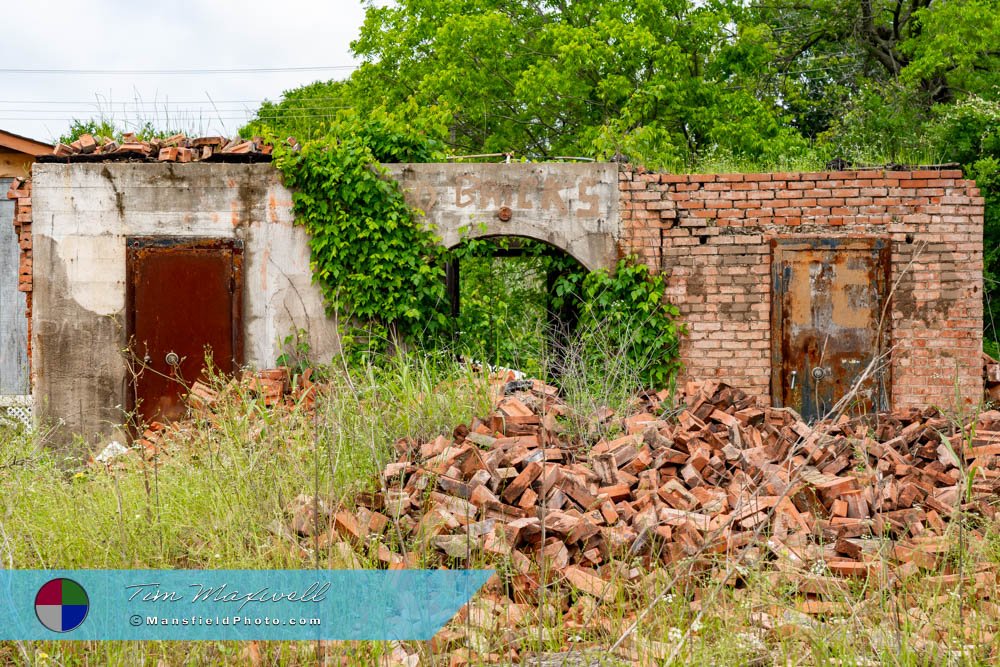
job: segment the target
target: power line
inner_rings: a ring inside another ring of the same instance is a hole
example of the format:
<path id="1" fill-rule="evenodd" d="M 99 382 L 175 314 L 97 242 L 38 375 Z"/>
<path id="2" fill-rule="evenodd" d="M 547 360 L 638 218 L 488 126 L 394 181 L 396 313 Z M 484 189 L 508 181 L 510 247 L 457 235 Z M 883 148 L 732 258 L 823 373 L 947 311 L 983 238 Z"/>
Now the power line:
<path id="1" fill-rule="evenodd" d="M 226 120 L 237 120 L 253 118 L 259 120 L 290 119 L 319 118 L 332 118 L 338 115 L 334 113 L 322 114 L 290 114 L 257 116 L 254 111 L 248 110 L 245 114 L 233 115 L 219 115 L 206 110 L 198 113 L 204 113 L 204 119 L 209 121 L 221 119 Z M 46 121 L 101 120 L 101 116 L 94 118 L 83 118 L 76 116 L 18 116 L 14 117 L 0 116 L 0 121 Z M 142 120 L 159 120 L 168 121 L 171 119 L 164 114 L 158 115 L 150 114 L 146 116 L 134 114 L 130 114 L 126 117 Z M 190 118 L 184 118 L 184 114 L 178 114 L 173 118 L 178 121 L 190 120 Z M 115 119 L 114 114 L 106 114 L 102 117 L 110 121 Z M 348 109 L 353 107 L 342 107 Z"/>
<path id="2" fill-rule="evenodd" d="M 97 105 L 101 104 L 118 105 L 133 105 L 137 106 L 152 105 L 210 105 L 214 102 L 207 100 L 198 100 L 178 101 L 174 100 L 152 101 L 148 102 L 144 101 L 129 100 L 117 101 L 99 99 L 95 100 L 67 100 L 63 101 L 53 100 L 0 100 L 0 104 L 48 105 Z M 265 98 L 259 99 L 233 100 L 216 100 L 215 104 L 236 104 L 249 103 L 258 104 L 268 100 Z M 321 98 L 309 98 L 313 99 L 323 99 Z"/>
<path id="3" fill-rule="evenodd" d="M 152 114 L 157 113 L 168 113 L 172 114 L 187 113 L 242 112 L 246 110 L 253 111 L 250 107 L 224 107 L 220 108 L 208 106 L 210 107 L 186 108 L 167 108 L 163 109 L 151 108 L 136 108 L 128 109 L 104 107 L 94 108 L 71 107 L 55 109 L 9 108 L 0 108 L 0 113 L 54 114 L 75 114 L 80 113 L 102 115 L 110 115 L 116 113 L 127 113 L 131 114 L 140 113 Z M 330 108 L 335 107 L 313 107 L 307 108 L 299 107 L 295 109 L 310 110 Z"/>
<path id="4" fill-rule="evenodd" d="M 0 113 L 29 113 L 33 114 L 80 113 L 94 113 L 103 114 L 126 113 L 182 113 L 193 112 L 198 113 L 213 112 L 256 112 L 256 108 L 252 108 L 248 106 L 236 107 L 219 107 L 214 105 L 203 107 L 177 108 L 167 108 L 161 109 L 154 106 L 149 108 L 115 108 L 115 104 L 101 107 L 70 107 L 54 109 L 16 108 L 6 108 L 0 107 Z M 353 108 L 353 106 L 343 105 L 298 106 L 288 106 L 288 110 L 294 112 Z"/>
<path id="5" fill-rule="evenodd" d="M 275 98 L 266 98 L 223 100 L 202 99 L 196 100 L 175 100 L 165 99 L 161 101 L 130 100 L 126 99 L 116 101 L 103 97 L 100 93 L 95 95 L 95 99 L 79 100 L 0 100 L 0 104 L 51 105 L 70 105 L 74 104 L 89 105 L 105 103 L 119 105 L 125 104 L 130 105 L 181 105 L 192 104 L 196 105 L 258 103 L 266 102 L 281 103 L 282 101 L 293 102 L 294 100 L 281 97 Z M 306 101 L 311 102 L 328 101 L 339 102 L 343 100 L 339 97 L 309 96 Z"/>
<path id="6" fill-rule="evenodd" d="M 80 75 L 166 75 L 181 74 L 186 75 L 260 73 L 348 70 L 357 69 L 358 65 L 338 65 L 336 66 L 313 66 L 269 68 L 243 68 L 165 69 L 92 69 L 0 68 L 0 74 L 52 74 L 61 75 L 65 74 Z"/>
<path id="7" fill-rule="evenodd" d="M 69 115 L 83 115 L 94 118 L 111 117 L 118 115 L 144 115 L 155 116 L 201 114 L 209 113 L 214 115 L 232 113 L 256 113 L 256 107 L 236 108 L 226 107 L 222 108 L 202 107 L 200 108 L 177 108 L 157 109 L 153 108 L 139 109 L 118 109 L 100 108 L 78 109 L 70 108 L 58 109 L 0 108 L 0 114 L 12 114 L 36 116 L 40 119 L 53 118 L 59 118 Z M 321 110 L 325 108 L 314 108 L 300 110 L 309 111 Z"/>

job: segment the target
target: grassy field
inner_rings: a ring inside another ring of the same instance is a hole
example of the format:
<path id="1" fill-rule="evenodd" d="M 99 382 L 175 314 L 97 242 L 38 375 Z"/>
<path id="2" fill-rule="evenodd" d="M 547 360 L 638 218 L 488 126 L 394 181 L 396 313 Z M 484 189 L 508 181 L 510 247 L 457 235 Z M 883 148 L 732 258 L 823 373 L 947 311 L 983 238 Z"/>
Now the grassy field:
<path id="1" fill-rule="evenodd" d="M 709 555 L 646 572 L 638 561 L 621 569 L 614 598 L 603 602 L 571 591 L 551 577 L 535 597 L 503 609 L 491 609 L 491 599 L 503 577 L 488 585 L 433 643 L 421 644 L 306 642 L 7 642 L 0 644 L 0 664 L 65 665 L 184 665 L 188 664 L 341 665 L 397 664 L 392 655 L 419 654 L 421 665 L 476 664 L 661 664 L 673 654 L 675 664 L 906 665 L 997 664 L 1000 615 L 995 567 L 1000 558 L 997 527 L 958 520 L 949 524 L 954 548 L 945 562 L 948 574 L 926 570 L 896 584 L 835 579 L 814 563 L 806 572 L 791 560 L 772 557 L 763 542 L 758 557 L 737 564 Z M 313 412 L 298 408 L 269 409 L 241 388 L 227 388 L 214 411 L 167 435 L 162 461 L 154 467 L 135 452 L 103 467 L 65 460 L 45 448 L 45 433 L 0 430 L 0 560 L 8 568 L 311 568 L 376 567 L 374 556 L 363 549 L 317 549 L 289 534 L 287 506 L 299 494 L 317 495 L 330 505 L 350 507 L 355 492 L 376 488 L 381 467 L 392 458 L 392 444 L 400 438 L 431 439 L 488 412 L 490 396 L 483 378 L 456 366 L 409 358 L 389 367 L 332 379 Z M 511 573 L 511 565 L 494 556 L 476 553 L 469 565 Z M 803 594 L 803 576 L 827 593 L 821 609 Z M 973 527 L 986 539 L 968 538 Z"/>

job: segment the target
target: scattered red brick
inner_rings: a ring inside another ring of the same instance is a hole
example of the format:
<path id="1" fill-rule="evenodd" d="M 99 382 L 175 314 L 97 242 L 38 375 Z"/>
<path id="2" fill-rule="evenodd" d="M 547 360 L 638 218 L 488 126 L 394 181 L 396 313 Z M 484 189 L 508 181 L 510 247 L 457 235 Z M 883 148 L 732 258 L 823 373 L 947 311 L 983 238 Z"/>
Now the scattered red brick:
<path id="1" fill-rule="evenodd" d="M 1000 363 L 988 355 L 984 353 L 982 354 L 983 364 L 983 375 L 985 398 L 994 403 L 1000 404 Z"/>
<path id="2" fill-rule="evenodd" d="M 560 430 L 548 416 L 568 410 L 551 391 L 518 391 L 501 399 L 494 414 L 472 424 L 462 438 L 397 443 L 398 460 L 385 468 L 386 491 L 361 500 L 364 511 L 386 511 L 415 542 L 431 536 L 444 564 L 455 553 L 486 551 L 533 563 L 546 562 L 567 577 L 573 587 L 597 597 L 598 572 L 635 557 L 651 568 L 689 558 L 767 548 L 773 558 L 822 563 L 831 573 L 851 578 L 879 575 L 874 536 L 891 535 L 897 544 L 890 557 L 902 569 L 937 567 L 944 555 L 942 533 L 955 511 L 992 516 L 1000 485 L 1000 411 L 982 414 L 973 437 L 933 410 L 904 410 L 872 421 L 845 419 L 808 426 L 788 411 L 757 407 L 755 399 L 722 383 L 690 382 L 676 419 L 657 418 L 662 397 L 647 396 L 636 413 L 619 420 L 625 435 L 601 440 L 591 447 Z M 963 497 L 962 467 L 978 468 L 971 497 Z M 451 538 L 461 538 L 466 547 L 453 551 Z"/>
<path id="3" fill-rule="evenodd" d="M 163 139 L 141 140 L 133 133 L 125 133 L 120 144 L 109 137 L 96 137 L 86 134 L 70 144 L 57 144 L 52 154 L 57 157 L 71 158 L 80 155 L 120 155 L 131 154 L 164 162 L 187 162 L 209 160 L 215 155 L 256 153 L 263 155 L 271 155 L 272 145 L 264 143 L 262 137 L 255 137 L 251 140 L 244 140 L 238 137 L 231 140 L 221 137 L 209 137 L 189 138 L 183 134 L 177 134 Z"/>
<path id="4" fill-rule="evenodd" d="M 757 406 L 756 398 L 718 381 L 688 382 L 674 408 L 665 392 L 639 396 L 626 415 L 600 410 L 604 437 L 595 440 L 566 431 L 554 417 L 572 413 L 554 388 L 537 381 L 508 382 L 509 377 L 494 384 L 495 410 L 430 441 L 403 439 L 393 445 L 397 456 L 382 470 L 382 491 L 359 494 L 348 508 L 303 494 L 289 503 L 283 535 L 305 554 L 312 548 L 328 549 L 349 560 L 357 553 L 372 553 L 383 568 L 462 567 L 498 558 L 505 562 L 500 578 L 460 613 L 484 623 L 496 621 L 500 613 L 475 607 L 491 603 L 505 612 L 534 604 L 543 581 L 562 589 L 574 602 L 567 617 L 583 624 L 596 607 L 642 590 L 663 592 L 663 565 L 684 563 L 718 581 L 727 562 L 769 566 L 762 575 L 781 585 L 794 584 L 802 595 L 796 609 L 805 614 L 827 616 L 843 613 L 848 580 L 868 580 L 876 590 L 921 571 L 939 572 L 943 584 L 954 571 L 947 560 L 954 541 L 947 524 L 963 516 L 995 517 L 1000 486 L 1000 411 L 982 412 L 975 424 L 959 425 L 932 409 L 907 409 L 866 419 L 841 418 L 807 425 L 789 410 Z M 276 409 L 297 403 L 310 406 L 316 386 L 283 368 L 247 373 L 238 383 Z M 191 409 L 210 413 L 221 392 L 197 382 L 190 390 Z M 989 596 L 999 573 L 979 568 L 970 590 Z M 152 425 L 140 441 L 148 455 L 159 455 L 163 426 Z M 965 523 L 966 540 L 985 539 L 974 523 Z M 740 575 L 736 568 L 725 581 L 735 583 Z"/>

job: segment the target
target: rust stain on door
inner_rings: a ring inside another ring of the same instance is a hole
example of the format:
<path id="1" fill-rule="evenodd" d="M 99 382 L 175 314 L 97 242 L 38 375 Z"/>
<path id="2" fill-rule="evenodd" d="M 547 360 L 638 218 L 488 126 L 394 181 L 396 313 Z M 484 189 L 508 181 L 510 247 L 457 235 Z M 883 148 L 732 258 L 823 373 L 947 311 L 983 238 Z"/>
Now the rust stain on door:
<path id="1" fill-rule="evenodd" d="M 242 362 L 242 242 L 234 240 L 131 238 L 127 247 L 127 331 L 135 376 L 128 407 L 143 421 L 170 421 L 182 417 L 185 409 L 182 398 L 193 381 L 205 379 L 206 357 L 220 373 L 234 373 Z"/>
<path id="2" fill-rule="evenodd" d="M 886 306 L 890 255 L 889 240 L 878 238 L 850 239 L 796 239 L 772 239 L 772 399 L 775 405 L 793 407 L 808 420 L 824 417 L 860 378 L 859 390 L 852 409 L 866 412 L 889 407 L 889 383 L 886 363 L 877 363 L 875 372 L 861 379 L 871 362 L 883 355 L 888 337 L 889 318 Z"/>

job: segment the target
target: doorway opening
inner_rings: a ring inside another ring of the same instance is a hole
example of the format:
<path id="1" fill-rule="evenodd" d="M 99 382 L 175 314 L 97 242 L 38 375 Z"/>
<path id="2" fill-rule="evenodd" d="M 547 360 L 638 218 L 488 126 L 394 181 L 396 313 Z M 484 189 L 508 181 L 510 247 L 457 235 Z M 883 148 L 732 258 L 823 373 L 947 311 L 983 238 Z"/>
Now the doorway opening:
<path id="1" fill-rule="evenodd" d="M 499 236 L 469 239 L 451 249 L 451 258 L 447 265 L 448 292 L 454 321 L 454 347 L 461 356 L 491 365 L 518 370 L 531 377 L 551 377 L 558 374 L 560 355 L 577 324 L 580 313 L 580 289 L 587 271 L 583 265 L 566 252 L 545 242 L 527 237 Z"/>

